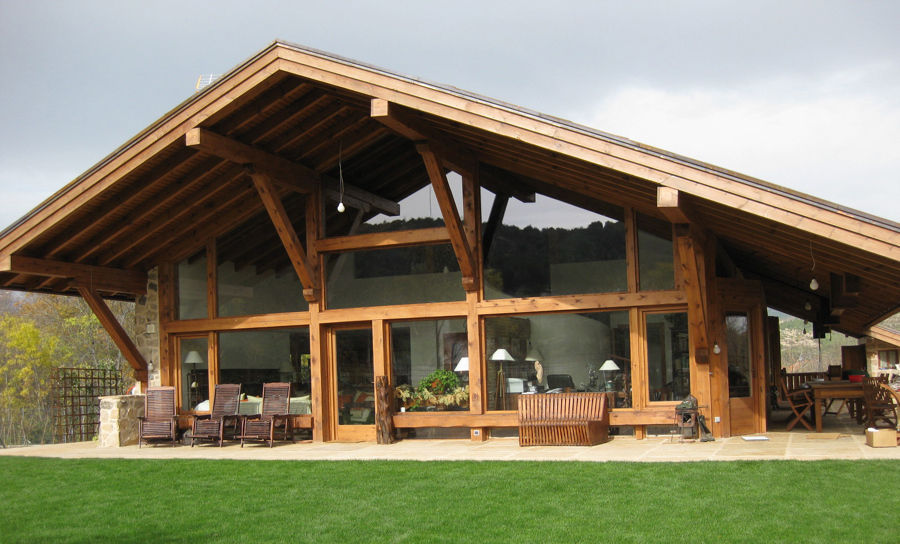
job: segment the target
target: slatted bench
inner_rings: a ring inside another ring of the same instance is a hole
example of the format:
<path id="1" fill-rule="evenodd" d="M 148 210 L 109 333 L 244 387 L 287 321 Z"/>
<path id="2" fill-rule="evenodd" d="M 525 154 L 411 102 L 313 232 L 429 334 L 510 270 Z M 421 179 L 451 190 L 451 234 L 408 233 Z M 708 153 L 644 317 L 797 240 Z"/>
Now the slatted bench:
<path id="1" fill-rule="evenodd" d="M 592 392 L 590 393 L 569 393 L 521 395 L 518 400 L 519 446 L 548 445 L 594 445 L 607 441 L 609 433 L 609 416 L 607 394 Z"/>

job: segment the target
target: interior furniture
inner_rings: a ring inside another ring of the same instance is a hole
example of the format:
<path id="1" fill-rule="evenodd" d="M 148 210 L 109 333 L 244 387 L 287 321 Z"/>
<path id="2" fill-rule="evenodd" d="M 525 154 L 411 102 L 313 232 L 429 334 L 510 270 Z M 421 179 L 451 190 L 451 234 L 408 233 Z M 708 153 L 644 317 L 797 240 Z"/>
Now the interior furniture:
<path id="1" fill-rule="evenodd" d="M 240 402 L 241 384 L 216 384 L 211 413 L 194 415 L 192 427 L 191 446 L 198 440 L 207 440 L 217 442 L 220 448 L 227 434 L 231 438 L 237 435 L 240 419 L 238 413 Z"/>
<path id="2" fill-rule="evenodd" d="M 547 445 L 594 445 L 607 441 L 609 436 L 609 413 L 607 395 L 601 392 L 589 392 L 585 393 L 568 393 L 521 395 L 518 400 L 519 446 Z"/>
<path id="3" fill-rule="evenodd" d="M 803 417 L 810 409 L 813 405 L 813 401 L 810 390 L 806 389 L 798 389 L 791 392 L 787 387 L 784 376 L 778 376 L 778 384 L 782 397 L 789 405 L 793 413 L 793 418 L 788 423 L 786 430 L 791 431 L 797 423 L 801 423 L 809 430 L 813 430 L 813 428 L 807 419 Z"/>
<path id="4" fill-rule="evenodd" d="M 175 386 L 156 386 L 148 387 L 145 399 L 145 405 L 144 416 L 139 417 L 139 449 L 144 442 L 148 443 L 152 440 L 170 440 L 174 448 L 177 432 Z"/>
<path id="5" fill-rule="evenodd" d="M 851 382 L 847 380 L 838 380 L 834 381 L 812 381 L 808 382 L 803 386 L 810 389 L 814 401 L 815 427 L 816 432 L 822 432 L 822 417 L 823 413 L 822 404 L 826 401 L 831 401 L 835 399 L 845 399 L 855 401 L 863 399 L 864 395 L 862 382 Z M 856 416 L 857 423 L 862 424 L 862 411 L 857 409 Z"/>
<path id="6" fill-rule="evenodd" d="M 262 394 L 262 406 L 261 413 L 257 416 L 247 416 L 243 418 L 240 438 L 242 448 L 245 441 L 258 441 L 267 442 L 271 448 L 276 437 L 286 440 L 294 440 L 291 417 L 289 413 L 291 384 L 284 382 L 263 383 Z"/>
<path id="7" fill-rule="evenodd" d="M 551 374 L 547 376 L 547 385 L 548 389 L 561 389 L 566 392 L 572 391 L 575 389 L 575 385 L 572 376 L 568 374 Z"/>
<path id="8" fill-rule="evenodd" d="M 867 420 L 867 427 L 879 428 L 879 422 L 883 423 L 882 427 L 896 429 L 898 423 L 897 415 L 892 396 L 882 385 L 887 383 L 880 378 L 872 377 L 864 377 L 862 385 L 865 402 L 865 409 Z"/>
<path id="9" fill-rule="evenodd" d="M 894 407 L 895 413 L 900 409 L 900 391 L 893 389 L 889 383 L 880 383 L 879 386 L 881 388 L 893 399 L 894 403 Z M 898 433 L 898 438 L 897 440 L 899 446 L 900 444 L 900 433 Z M 898 431 L 900 431 L 900 421 L 897 422 Z"/>

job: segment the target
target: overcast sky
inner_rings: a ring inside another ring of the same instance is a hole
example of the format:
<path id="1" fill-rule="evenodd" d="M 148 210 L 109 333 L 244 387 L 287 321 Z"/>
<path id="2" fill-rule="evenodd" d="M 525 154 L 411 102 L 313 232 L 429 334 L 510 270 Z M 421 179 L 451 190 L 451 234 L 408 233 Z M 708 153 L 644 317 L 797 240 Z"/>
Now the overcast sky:
<path id="1" fill-rule="evenodd" d="M 328 51 L 407 75 L 455 86 L 586 125 L 769 181 L 900 222 L 900 2 L 886 1 L 677 1 L 432 2 L 212 1 L 86 1 L 0 0 L 0 228 L 7 226 L 192 94 L 198 75 L 226 72 L 278 39 Z"/>

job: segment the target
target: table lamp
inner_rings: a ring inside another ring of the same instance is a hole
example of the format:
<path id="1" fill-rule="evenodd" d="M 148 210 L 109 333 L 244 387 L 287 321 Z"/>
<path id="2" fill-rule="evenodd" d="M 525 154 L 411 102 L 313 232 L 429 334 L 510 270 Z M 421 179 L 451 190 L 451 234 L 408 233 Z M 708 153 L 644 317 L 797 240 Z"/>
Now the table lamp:
<path id="1" fill-rule="evenodd" d="M 608 392 L 611 389 L 609 383 L 607 376 L 607 372 L 612 371 L 617 371 L 621 368 L 611 359 L 607 359 L 602 365 L 599 370 L 603 372 L 604 382 L 605 387 Z"/>

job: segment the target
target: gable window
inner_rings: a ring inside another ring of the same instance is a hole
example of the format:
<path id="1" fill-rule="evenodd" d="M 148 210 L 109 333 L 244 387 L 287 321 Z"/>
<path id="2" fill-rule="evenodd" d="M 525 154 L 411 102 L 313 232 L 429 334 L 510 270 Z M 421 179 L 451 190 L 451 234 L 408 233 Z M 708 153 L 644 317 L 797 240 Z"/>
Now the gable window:
<path id="1" fill-rule="evenodd" d="M 641 214 L 637 214 L 639 280 L 641 290 L 667 290 L 674 289 L 674 277 L 672 227 L 670 223 Z"/>

